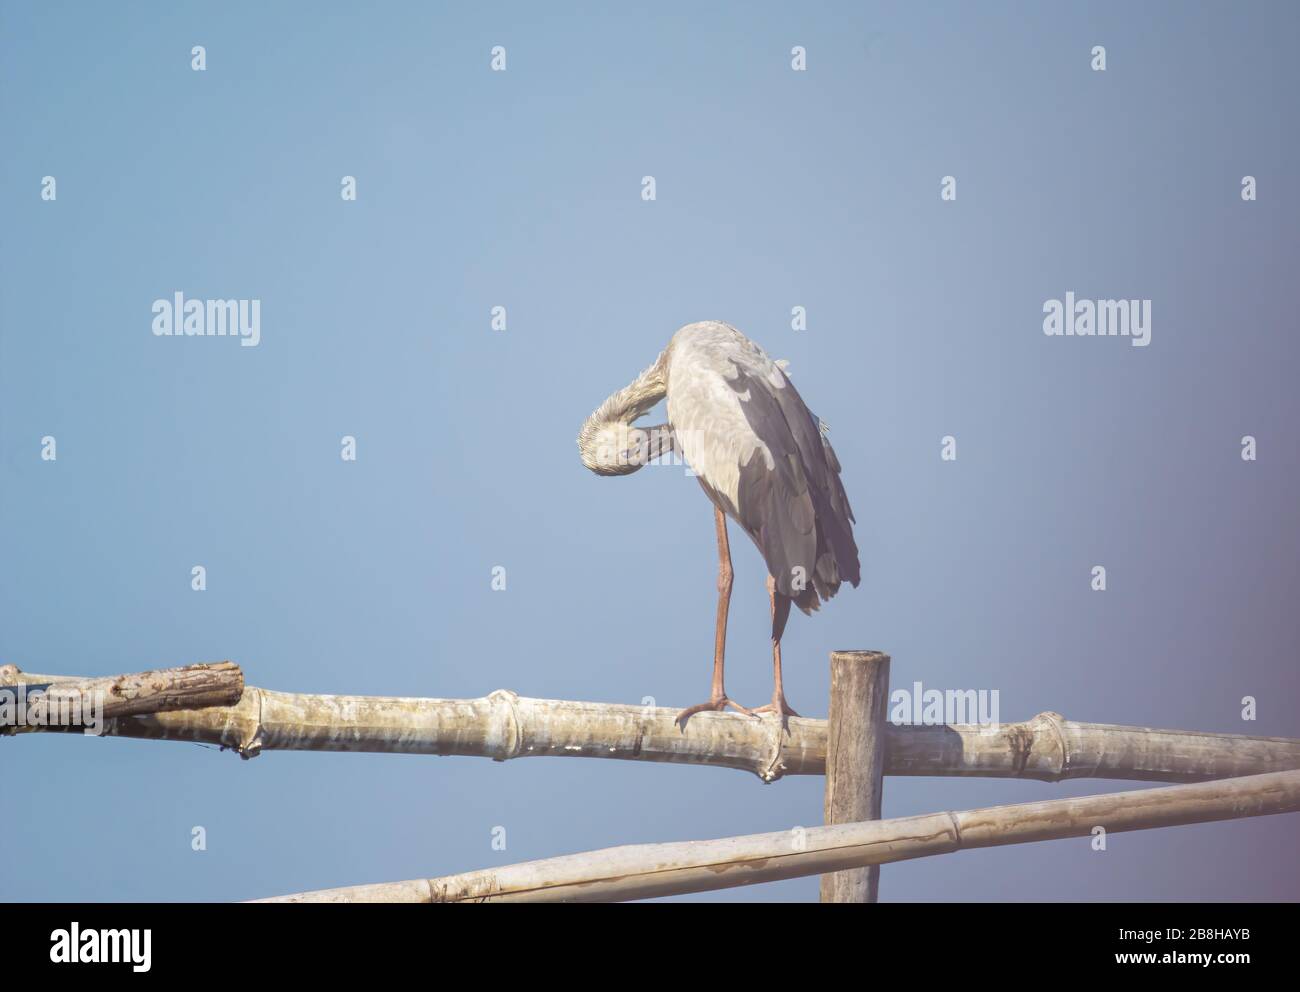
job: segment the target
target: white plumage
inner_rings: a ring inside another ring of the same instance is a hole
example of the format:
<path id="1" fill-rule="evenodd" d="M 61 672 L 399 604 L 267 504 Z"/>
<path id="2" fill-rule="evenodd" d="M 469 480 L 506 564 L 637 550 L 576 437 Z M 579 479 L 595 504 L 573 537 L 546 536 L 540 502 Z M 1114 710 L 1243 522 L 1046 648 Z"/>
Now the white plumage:
<path id="1" fill-rule="evenodd" d="M 785 376 L 759 347 L 728 325 L 716 322 L 704 322 L 685 326 L 674 335 L 667 349 L 667 413 L 677 446 L 692 469 L 708 487 L 727 498 L 733 508 L 738 506 L 740 469 L 748 465 L 757 450 L 769 471 L 776 466 L 771 451 L 747 420 L 742 404 L 752 401 L 752 390 L 736 391 L 732 386 L 738 366 L 764 378 L 774 388 L 784 388 Z"/>

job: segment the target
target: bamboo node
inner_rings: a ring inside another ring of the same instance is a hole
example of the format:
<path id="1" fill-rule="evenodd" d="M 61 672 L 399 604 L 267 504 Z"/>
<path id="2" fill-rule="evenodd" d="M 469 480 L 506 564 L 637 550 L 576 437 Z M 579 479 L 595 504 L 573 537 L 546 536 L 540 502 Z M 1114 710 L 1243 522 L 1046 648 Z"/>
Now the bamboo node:
<path id="1" fill-rule="evenodd" d="M 757 772 L 759 778 L 766 784 L 770 784 L 782 778 L 787 767 L 782 760 L 784 727 L 782 717 L 778 713 L 771 722 L 774 728 L 773 748 L 769 758 Z"/>
<path id="2" fill-rule="evenodd" d="M 1037 729 L 1047 727 L 1055 741 L 1059 757 L 1054 779 L 1058 781 L 1070 777 L 1067 773 L 1070 768 L 1070 754 L 1064 731 L 1064 718 L 1061 714 L 1054 711 L 1045 711 L 1038 714 L 1029 723 Z"/>
<path id="3" fill-rule="evenodd" d="M 495 704 L 503 704 L 505 717 L 499 738 L 500 744 L 497 755 L 493 755 L 493 761 L 505 761 L 518 756 L 521 749 L 522 735 L 521 724 L 518 711 L 518 694 L 511 689 L 496 689 L 486 697 Z M 498 708 L 494 704 L 494 710 Z"/>
<path id="4" fill-rule="evenodd" d="M 964 847 L 959 816 L 955 811 L 945 811 L 950 823 L 954 844 L 958 850 Z"/>
<path id="5" fill-rule="evenodd" d="M 263 735 L 263 694 L 260 688 L 254 687 L 247 687 L 245 691 L 250 691 L 255 694 L 257 714 L 256 721 L 250 732 L 246 734 L 236 748 L 242 760 L 250 760 L 260 755 L 264 744 Z"/>

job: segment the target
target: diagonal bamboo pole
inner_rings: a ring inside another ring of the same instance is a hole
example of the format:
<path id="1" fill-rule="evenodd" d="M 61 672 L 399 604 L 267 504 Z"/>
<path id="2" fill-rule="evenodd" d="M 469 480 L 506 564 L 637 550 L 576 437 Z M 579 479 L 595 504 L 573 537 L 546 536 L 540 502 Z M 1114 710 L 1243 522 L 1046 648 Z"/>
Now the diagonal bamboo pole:
<path id="1" fill-rule="evenodd" d="M 775 719 L 718 713 L 698 713 L 683 730 L 675 724 L 675 709 L 603 703 L 532 699 L 502 689 L 475 700 L 294 694 L 246 686 L 238 704 L 144 715 L 107 721 L 104 736 L 196 742 L 232 749 L 247 758 L 266 750 L 314 750 L 480 756 L 499 760 L 535 756 L 595 757 L 719 766 L 747 770 L 770 782 L 784 775 L 823 775 L 826 767 L 827 725 L 825 720 L 790 718 L 788 734 L 782 734 Z M 887 726 L 885 774 L 915 776 L 982 776 L 1056 781 L 1079 778 L 1190 782 L 1300 768 L 1300 740 L 1080 723 L 1047 711 L 1025 722 L 996 725 Z M 65 681 L 69 677 L 27 674 L 8 664 L 0 667 L 0 683 Z"/>
<path id="2" fill-rule="evenodd" d="M 560 902 L 633 900 L 721 889 L 937 855 L 968 849 L 1086 836 L 1099 826 L 1111 833 L 1300 811 L 1300 771 L 1289 771 L 1203 783 L 812 828 L 711 840 L 625 846 L 443 877 L 316 891 L 262 900 L 269 902 Z"/>

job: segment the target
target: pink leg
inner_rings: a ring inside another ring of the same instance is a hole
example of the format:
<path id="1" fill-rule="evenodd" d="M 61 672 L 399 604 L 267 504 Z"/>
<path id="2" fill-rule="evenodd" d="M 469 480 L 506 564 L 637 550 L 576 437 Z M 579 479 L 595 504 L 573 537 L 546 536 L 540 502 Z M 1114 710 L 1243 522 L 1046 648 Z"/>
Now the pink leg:
<path id="1" fill-rule="evenodd" d="M 730 598 L 733 584 L 733 571 L 729 549 L 725 516 L 720 509 L 715 508 L 715 520 L 719 558 L 717 619 L 715 630 L 715 648 L 710 700 L 683 710 L 676 716 L 676 722 L 684 728 L 686 720 L 696 713 L 707 711 L 723 711 L 728 705 L 749 716 L 751 711 L 729 699 L 726 695 L 724 687 L 724 663 L 726 632 Z"/>
<path id="2" fill-rule="evenodd" d="M 782 676 L 781 637 L 790 608 L 790 601 L 784 597 L 778 597 L 774 577 L 768 576 L 767 585 L 773 622 L 773 638 L 774 686 L 772 702 L 753 710 L 754 713 L 773 712 L 779 714 L 783 727 L 788 728 L 788 717 L 800 715 L 790 707 L 784 696 Z"/>

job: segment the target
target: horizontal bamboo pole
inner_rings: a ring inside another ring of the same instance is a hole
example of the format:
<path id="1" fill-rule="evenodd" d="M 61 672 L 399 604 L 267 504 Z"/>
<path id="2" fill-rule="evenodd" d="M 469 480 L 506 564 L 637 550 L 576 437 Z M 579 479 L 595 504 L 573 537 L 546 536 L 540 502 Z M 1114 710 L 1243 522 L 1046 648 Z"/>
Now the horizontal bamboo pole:
<path id="1" fill-rule="evenodd" d="M 594 757 L 718 766 L 749 770 L 768 782 L 785 775 L 824 775 L 828 728 L 825 720 L 792 718 L 784 735 L 775 719 L 706 712 L 693 716 L 682 730 L 675 722 L 676 709 L 617 704 L 531 699 L 503 689 L 473 700 L 294 694 L 247 686 L 238 704 L 123 718 L 108 722 L 104 736 L 197 742 L 231 749 L 248 758 L 267 750 L 315 750 L 479 756 L 501 761 L 530 756 Z M 886 740 L 886 775 L 1021 778 L 1048 781 L 1081 778 L 1190 782 L 1300 768 L 1300 740 L 1078 723 L 1048 711 L 1024 722 L 996 725 L 888 725 Z M 22 673 L 11 665 L 0 668 L 0 682 L 53 682 L 63 677 Z"/>
<path id="2" fill-rule="evenodd" d="M 950 853 L 959 850 L 1086 836 L 1099 826 L 1111 833 L 1300 811 L 1300 771 L 1289 771 L 1203 783 L 837 825 L 703 841 L 631 845 L 436 878 L 315 891 L 263 900 L 269 902 L 581 902 L 633 900 L 715 890 Z"/>
<path id="3" fill-rule="evenodd" d="M 0 726 L 0 732 L 20 733 L 51 729 L 82 729 L 50 727 L 51 720 L 74 705 L 79 713 L 83 708 L 93 709 L 95 717 L 105 720 L 183 709 L 229 705 L 239 702 L 243 691 L 243 675 L 238 665 L 225 661 L 104 677 L 88 678 L 58 678 L 23 675 L 12 665 L 0 666 L 0 688 L 50 684 L 39 693 L 22 694 L 26 720 L 22 725 Z M 16 693 L 8 693 L 15 702 Z"/>

